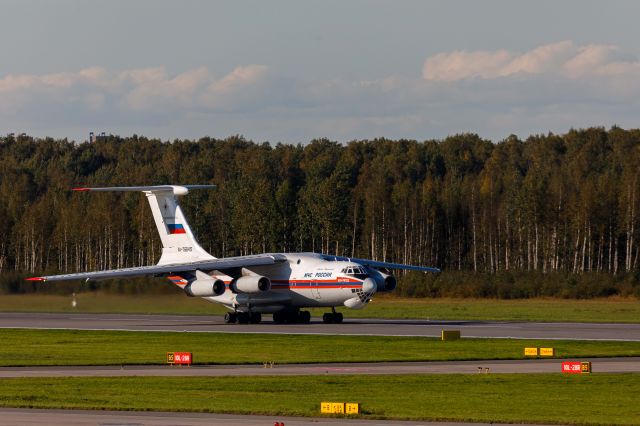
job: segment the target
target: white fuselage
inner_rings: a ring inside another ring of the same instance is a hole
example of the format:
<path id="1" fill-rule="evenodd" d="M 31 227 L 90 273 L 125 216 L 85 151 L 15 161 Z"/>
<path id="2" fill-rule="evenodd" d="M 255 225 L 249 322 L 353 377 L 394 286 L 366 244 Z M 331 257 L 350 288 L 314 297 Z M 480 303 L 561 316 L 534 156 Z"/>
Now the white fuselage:
<path id="1" fill-rule="evenodd" d="M 233 278 L 215 271 L 211 274 L 212 278 L 221 279 L 226 285 L 226 291 L 219 296 L 202 297 L 211 302 L 221 303 L 230 309 L 242 312 L 250 310 L 256 312 L 271 313 L 290 308 L 346 306 L 352 308 L 363 308 L 368 302 L 376 290 L 366 286 L 363 292 L 363 283 L 366 277 L 345 273 L 355 268 L 366 269 L 354 262 L 328 261 L 314 253 L 285 253 L 288 261 L 274 265 L 243 268 L 243 275 L 260 275 L 270 279 L 271 287 L 270 291 L 249 294 L 233 292 L 230 287 Z M 183 287 L 188 282 L 171 278 L 176 285 Z"/>

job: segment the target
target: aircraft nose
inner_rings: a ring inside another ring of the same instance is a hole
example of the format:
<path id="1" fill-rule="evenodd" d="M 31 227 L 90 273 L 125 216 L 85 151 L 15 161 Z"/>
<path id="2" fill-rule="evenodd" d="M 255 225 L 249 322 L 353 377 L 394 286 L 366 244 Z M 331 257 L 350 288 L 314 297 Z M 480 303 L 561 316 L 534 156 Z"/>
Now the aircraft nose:
<path id="1" fill-rule="evenodd" d="M 369 278 L 366 278 L 363 282 L 362 287 L 362 291 L 366 293 L 374 293 L 377 288 L 377 286 L 373 279 Z"/>

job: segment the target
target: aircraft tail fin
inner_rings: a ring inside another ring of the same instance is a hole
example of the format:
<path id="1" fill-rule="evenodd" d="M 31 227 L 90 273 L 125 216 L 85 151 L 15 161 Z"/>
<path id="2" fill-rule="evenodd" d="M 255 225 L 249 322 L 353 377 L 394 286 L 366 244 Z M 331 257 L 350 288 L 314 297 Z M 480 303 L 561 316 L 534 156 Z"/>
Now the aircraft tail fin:
<path id="1" fill-rule="evenodd" d="M 216 185 L 161 185 L 155 186 L 112 187 L 96 188 L 74 188 L 73 191 L 106 192 L 118 192 L 139 191 L 146 194 L 163 247 L 162 255 L 158 263 L 160 265 L 165 264 L 215 259 L 198 244 L 178 203 L 177 197 L 188 194 L 189 190 L 212 188 Z"/>

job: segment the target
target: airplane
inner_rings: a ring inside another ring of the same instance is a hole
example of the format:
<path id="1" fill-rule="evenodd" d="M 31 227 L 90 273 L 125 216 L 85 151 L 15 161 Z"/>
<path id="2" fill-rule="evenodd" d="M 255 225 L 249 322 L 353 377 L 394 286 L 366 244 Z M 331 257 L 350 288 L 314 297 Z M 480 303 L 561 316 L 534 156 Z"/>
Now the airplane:
<path id="1" fill-rule="evenodd" d="M 394 291 L 397 281 L 390 271 L 394 269 L 439 273 L 437 268 L 401 264 L 307 252 L 299 253 L 272 253 L 222 258 L 215 258 L 198 244 L 178 202 L 178 197 L 186 195 L 192 190 L 214 188 L 216 185 L 160 185 L 152 186 L 73 188 L 80 192 L 116 192 L 139 191 L 146 195 L 163 247 L 161 257 L 156 265 L 26 278 L 30 281 L 98 280 L 147 276 L 165 276 L 188 296 L 197 297 L 224 305 L 229 310 L 224 317 L 225 323 L 260 323 L 264 314 L 272 314 L 274 323 L 310 323 L 311 313 L 301 308 L 320 307 L 332 308 L 322 318 L 324 323 L 341 323 L 344 315 L 334 309 L 339 306 L 357 309 L 365 307 L 376 293 Z"/>

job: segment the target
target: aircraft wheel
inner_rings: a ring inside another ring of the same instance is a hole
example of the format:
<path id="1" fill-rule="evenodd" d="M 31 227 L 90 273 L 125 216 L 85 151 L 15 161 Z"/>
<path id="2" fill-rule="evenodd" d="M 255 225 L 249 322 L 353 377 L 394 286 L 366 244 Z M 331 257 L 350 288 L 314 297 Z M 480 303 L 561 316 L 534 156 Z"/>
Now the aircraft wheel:
<path id="1" fill-rule="evenodd" d="M 310 323 L 311 317 L 311 315 L 309 311 L 300 311 L 299 318 L 300 323 L 302 323 L 306 324 Z"/>
<path id="2" fill-rule="evenodd" d="M 243 324 L 248 324 L 250 321 L 250 317 L 248 313 L 242 313 L 238 314 L 238 323 Z"/>
<path id="3" fill-rule="evenodd" d="M 300 322 L 300 311 L 298 310 L 289 310 L 291 311 L 286 311 L 285 315 L 284 313 L 285 318 L 285 322 L 289 324 L 295 324 Z"/>
<path id="4" fill-rule="evenodd" d="M 343 321 L 343 314 L 340 312 L 338 312 L 334 314 L 334 322 L 337 323 L 342 323 Z"/>
<path id="5" fill-rule="evenodd" d="M 237 315 L 235 313 L 227 312 L 224 316 L 224 322 L 228 324 L 232 324 L 236 323 L 237 319 Z"/>
<path id="6" fill-rule="evenodd" d="M 273 313 L 273 322 L 277 324 L 281 324 L 285 322 L 285 317 L 283 312 L 282 311 L 278 311 L 278 312 Z"/>
<path id="7" fill-rule="evenodd" d="M 250 322 L 254 324 L 256 324 L 260 323 L 262 319 L 261 314 L 262 313 L 256 312 L 252 312 L 250 315 Z"/>
<path id="8" fill-rule="evenodd" d="M 332 313 L 324 313 L 323 316 L 323 322 L 327 324 L 333 323 L 334 319 L 334 317 Z"/>

